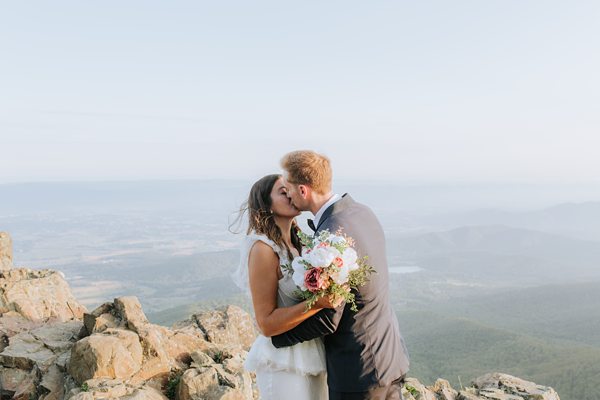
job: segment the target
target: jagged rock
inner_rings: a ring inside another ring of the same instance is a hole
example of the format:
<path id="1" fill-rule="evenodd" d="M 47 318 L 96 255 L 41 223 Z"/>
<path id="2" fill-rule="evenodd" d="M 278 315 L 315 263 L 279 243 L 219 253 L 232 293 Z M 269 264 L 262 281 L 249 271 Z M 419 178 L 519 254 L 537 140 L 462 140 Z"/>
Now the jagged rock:
<path id="1" fill-rule="evenodd" d="M 430 389 L 425 386 L 415 378 L 406 378 L 405 383 L 403 389 L 403 397 L 408 400 L 436 400 L 437 398 L 435 394 Z"/>
<path id="2" fill-rule="evenodd" d="M 23 369 L 24 370 L 31 370 L 36 363 L 44 368 L 49 367 L 56 358 L 56 355 L 49 349 L 45 347 L 43 343 L 38 340 L 28 332 L 25 332 L 20 334 L 16 335 L 9 339 L 9 346 L 4 349 L 0 356 L 0 363 L 6 367 Z"/>
<path id="3" fill-rule="evenodd" d="M 242 349 L 243 353 L 237 353 L 232 356 L 229 352 L 223 356 L 228 358 L 221 359 L 217 362 L 206 353 L 197 351 L 192 353 L 192 361 L 191 368 L 184 372 L 178 387 L 178 400 L 201 399 L 253 399 L 253 394 L 252 379 L 250 373 L 244 370 L 243 363 L 246 354 Z"/>
<path id="4" fill-rule="evenodd" d="M 135 384 L 117 379 L 90 379 L 85 382 L 85 392 L 81 387 L 72 389 L 66 397 L 70 400 L 116 399 L 141 400 L 167 400 L 167 398 L 160 390 L 160 388 L 154 387 L 150 384 Z"/>
<path id="5" fill-rule="evenodd" d="M 115 328 L 119 327 L 120 321 L 113 315 L 114 305 L 111 303 L 104 303 L 90 313 L 84 313 L 83 319 L 84 323 L 84 330 L 81 334 L 82 337 L 88 336 L 94 333 L 99 333 L 109 328 Z"/>
<path id="6" fill-rule="evenodd" d="M 168 330 L 170 333 L 167 350 L 170 357 L 180 363 L 188 364 L 191 360 L 190 353 L 196 350 L 205 351 L 211 347 L 210 343 L 205 340 L 201 331 L 197 330 L 193 331 L 183 330 Z"/>
<path id="7" fill-rule="evenodd" d="M 223 371 L 216 367 L 206 367 L 198 369 L 193 368 L 186 371 L 181 379 L 178 387 L 177 398 L 180 400 L 243 400 L 252 399 L 252 391 L 250 386 L 245 390 L 241 388 L 232 387 L 231 382 L 224 380 Z"/>
<path id="8" fill-rule="evenodd" d="M 143 350 L 143 360 L 144 366 L 136 376 L 139 379 L 148 379 L 160 375 L 167 375 L 170 371 L 173 360 L 169 353 L 170 344 L 169 339 L 172 333 L 166 328 L 150 324 L 137 327 L 140 342 Z"/>
<path id="9" fill-rule="evenodd" d="M 149 323 L 147 318 L 142 309 L 142 307 L 137 297 L 131 296 L 116 298 L 114 302 L 116 311 L 121 318 L 121 320 L 126 322 L 128 328 L 134 332 L 138 332 L 138 329 Z"/>
<path id="10" fill-rule="evenodd" d="M 13 263 L 13 259 L 12 240 L 10 236 L 7 232 L 0 232 L 0 270 L 12 269 Z"/>
<path id="11" fill-rule="evenodd" d="M 142 349 L 142 366 L 132 379 L 137 382 L 160 376 L 167 376 L 172 369 L 181 370 L 187 368 L 191 360 L 190 352 L 207 348 L 209 344 L 205 339 L 204 333 L 196 326 L 184 326 L 180 329 L 174 330 L 149 323 L 137 298 L 133 297 L 122 297 L 116 299 L 111 303 L 105 303 L 91 312 L 84 315 L 84 329 L 82 329 L 82 336 L 95 335 L 103 333 L 112 329 L 118 329 L 134 333 L 138 336 Z"/>
<path id="12" fill-rule="evenodd" d="M 171 364 L 168 352 L 168 329 L 163 327 L 150 324 L 147 319 L 137 298 L 133 297 L 123 297 L 115 299 L 112 303 L 105 303 L 91 312 L 84 315 L 84 325 L 83 336 L 99 334 L 112 329 L 119 329 L 136 334 L 141 345 L 144 368 L 139 368 L 135 378 L 139 380 L 148 379 L 160 374 L 167 374 L 170 370 Z"/>
<path id="13" fill-rule="evenodd" d="M 214 361 L 210 356 L 203 352 L 199 351 L 195 351 L 191 354 L 192 362 L 191 367 L 196 368 L 208 367 L 214 365 Z"/>
<path id="14" fill-rule="evenodd" d="M 28 331 L 22 332 L 13 336 L 9 340 L 9 345 L 0 353 L 1 385 L 3 395 L 7 394 L 15 398 L 23 398 L 28 399 L 41 395 L 40 399 L 62 399 L 62 389 L 64 376 L 61 361 L 65 359 L 82 325 L 81 321 L 70 321 L 44 325 Z"/>
<path id="15" fill-rule="evenodd" d="M 212 311 L 206 311 L 192 315 L 192 320 L 204 333 L 208 341 L 216 344 L 231 345 L 232 343 L 241 345 L 245 350 L 249 350 L 257 335 L 255 325 L 250 315 L 238 307 L 229 305 L 230 306 Z"/>
<path id="16" fill-rule="evenodd" d="M 437 400 L 456 400 L 458 393 L 457 391 L 453 389 L 448 381 L 443 379 L 438 379 L 430 389 L 437 395 Z"/>
<path id="17" fill-rule="evenodd" d="M 475 390 L 471 389 L 460 390 L 456 400 L 482 400 L 482 398 L 477 395 Z"/>
<path id="18" fill-rule="evenodd" d="M 13 311 L 9 311 L 0 316 L 0 352 L 2 352 L 9 343 L 9 338 L 19 333 L 27 331 L 43 325 L 43 322 L 39 321 L 32 321 L 25 318 L 19 314 Z"/>
<path id="19" fill-rule="evenodd" d="M 96 308 L 90 313 L 85 313 L 83 316 L 85 330 L 81 336 L 88 336 L 94 333 L 100 333 L 109 328 L 118 328 L 130 330 L 137 333 L 139 329 L 149 323 L 136 296 L 125 296 L 117 298 L 111 303 L 105 303 Z"/>
<path id="20" fill-rule="evenodd" d="M 202 398 L 206 393 L 219 385 L 218 375 L 216 369 L 209 367 L 204 367 L 200 368 L 192 368 L 185 371 L 178 386 L 177 393 L 177 398 L 180 400 L 189 400 Z"/>
<path id="21" fill-rule="evenodd" d="M 68 321 L 68 322 L 48 324 L 13 336 L 9 339 L 9 344 L 0 354 L 0 364 L 9 367 L 30 370 L 35 366 L 44 373 L 63 354 L 69 351 L 73 344 L 77 334 L 81 327 L 81 321 Z"/>
<path id="22" fill-rule="evenodd" d="M 43 321 L 52 320 L 65 321 L 73 319 L 81 319 L 86 309 L 73 296 L 69 287 L 61 273 L 51 270 L 33 270 L 25 268 L 5 270 L 0 271 L 0 313 L 11 311 L 16 312 L 25 318 L 34 321 Z"/>
<path id="23" fill-rule="evenodd" d="M 40 395 L 39 400 L 59 400 L 63 398 L 64 394 L 64 385 L 65 375 L 56 364 L 50 367 L 47 372 L 43 377 L 39 385 L 39 390 L 42 394 Z"/>
<path id="24" fill-rule="evenodd" d="M 71 350 L 71 356 L 68 368 L 69 373 L 79 384 L 87 380 L 101 377 L 122 379 L 131 377 L 141 369 L 143 350 L 138 337 L 135 333 L 127 330 L 111 328 L 87 337 L 76 343 Z"/>
<path id="25" fill-rule="evenodd" d="M 35 394 L 36 371 L 29 371 L 17 368 L 0 367 L 0 396 L 3 398 L 29 398 L 29 395 Z"/>
<path id="26" fill-rule="evenodd" d="M 521 398 L 525 400 L 559 400 L 558 394 L 552 388 L 539 385 L 510 375 L 499 373 L 491 373 L 480 377 L 473 381 L 473 385 L 479 390 L 479 396 L 487 396 L 487 398 L 495 398 L 491 395 L 506 394 L 514 397 L 501 397 L 501 399 L 511 400 Z"/>

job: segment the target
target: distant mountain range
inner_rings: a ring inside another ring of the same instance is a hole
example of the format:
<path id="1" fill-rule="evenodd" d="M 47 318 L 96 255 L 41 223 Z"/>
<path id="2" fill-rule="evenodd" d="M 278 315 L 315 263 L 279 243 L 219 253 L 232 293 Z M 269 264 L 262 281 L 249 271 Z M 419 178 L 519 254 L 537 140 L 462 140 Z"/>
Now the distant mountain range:
<path id="1" fill-rule="evenodd" d="M 464 225 L 493 225 L 500 224 L 513 227 L 559 234 L 575 238 L 600 241 L 600 201 L 579 203 L 566 203 L 539 210 L 523 212 L 512 212 L 500 210 L 483 209 L 461 213 L 431 215 L 427 217 L 421 218 L 421 222 L 426 225 L 442 227 L 454 227 Z"/>
<path id="2" fill-rule="evenodd" d="M 447 231 L 426 233 L 411 236 L 401 235 L 393 235 L 388 238 L 388 252 L 391 258 L 419 266 L 426 269 L 447 273 L 457 273 L 475 275 L 482 279 L 506 280 L 508 282 L 512 280 L 523 282 L 527 280 L 540 284 L 576 281 L 600 278 L 600 242 L 572 238 L 543 232 L 500 225 L 492 226 L 465 226 Z"/>

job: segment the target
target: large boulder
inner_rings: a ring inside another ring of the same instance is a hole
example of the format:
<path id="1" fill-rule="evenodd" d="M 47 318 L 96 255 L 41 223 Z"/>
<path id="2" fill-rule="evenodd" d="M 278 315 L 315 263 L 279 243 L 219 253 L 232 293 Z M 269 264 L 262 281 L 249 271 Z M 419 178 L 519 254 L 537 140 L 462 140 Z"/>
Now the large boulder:
<path id="1" fill-rule="evenodd" d="M 12 240 L 10 236 L 7 232 L 0 232 L 0 270 L 11 269 L 13 265 L 13 259 Z"/>
<path id="2" fill-rule="evenodd" d="M 101 378 L 120 379 L 126 379 L 131 377 L 139 371 L 142 365 L 142 358 L 143 350 L 137 334 L 133 332 L 121 329 L 110 328 L 100 333 L 94 334 L 79 341 L 71 348 L 71 356 L 67 371 L 79 384 L 89 379 Z"/>
<path id="3" fill-rule="evenodd" d="M 255 324 L 251 316 L 240 308 L 236 306 L 229 305 L 215 310 L 201 312 L 192 315 L 191 319 L 187 320 L 175 325 L 182 328 L 191 323 L 195 324 L 202 331 L 209 342 L 219 345 L 236 345 L 241 347 L 246 350 L 249 350 L 257 335 Z"/>
<path id="4" fill-rule="evenodd" d="M 209 345 L 203 332 L 195 326 L 189 326 L 176 330 L 149 323 L 137 298 L 129 296 L 115 299 L 112 303 L 103 304 L 91 312 L 84 315 L 84 327 L 80 335 L 93 337 L 111 330 L 118 329 L 136 334 L 142 347 L 142 368 L 132 377 L 136 381 L 141 381 L 161 376 L 167 376 L 171 370 L 180 370 L 186 368 L 190 361 L 190 352 L 200 349 L 206 349 Z"/>
<path id="5" fill-rule="evenodd" d="M 81 319 L 86 309 L 74 298 L 68 285 L 64 278 L 62 273 L 48 269 L 42 270 L 33 270 L 25 268 L 0 270 L 0 314 L 13 311 L 32 321 L 45 321 L 52 320 L 65 321 L 73 319 Z"/>

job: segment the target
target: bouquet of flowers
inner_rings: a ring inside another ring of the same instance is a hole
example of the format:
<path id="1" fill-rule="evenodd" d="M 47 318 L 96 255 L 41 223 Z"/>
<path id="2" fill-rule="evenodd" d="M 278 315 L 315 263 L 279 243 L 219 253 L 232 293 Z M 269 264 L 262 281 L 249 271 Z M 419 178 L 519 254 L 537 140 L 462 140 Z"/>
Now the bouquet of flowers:
<path id="1" fill-rule="evenodd" d="M 327 230 L 323 230 L 315 237 L 299 232 L 299 236 L 303 246 L 302 255 L 293 259 L 291 266 L 292 278 L 294 282 L 300 289 L 297 294 L 307 301 L 307 310 L 311 308 L 318 299 L 325 296 L 332 295 L 336 298 L 342 298 L 346 303 L 350 303 L 352 311 L 358 311 L 355 300 L 355 295 L 351 292 L 352 288 L 357 288 L 366 284 L 370 275 L 375 270 L 366 263 L 367 257 L 359 258 L 353 247 L 354 241 L 339 230 L 333 235 Z"/>

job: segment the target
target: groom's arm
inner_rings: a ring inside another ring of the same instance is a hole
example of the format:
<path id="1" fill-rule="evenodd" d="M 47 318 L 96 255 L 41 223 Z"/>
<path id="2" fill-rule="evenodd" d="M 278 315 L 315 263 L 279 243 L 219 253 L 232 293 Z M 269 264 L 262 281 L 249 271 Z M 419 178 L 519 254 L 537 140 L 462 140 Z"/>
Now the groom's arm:
<path id="1" fill-rule="evenodd" d="M 304 321 L 294 328 L 281 334 L 271 337 L 273 345 L 277 348 L 285 347 L 294 345 L 298 343 L 310 340 L 330 334 L 336 330 L 343 313 L 345 304 L 335 309 L 324 309 Z"/>

